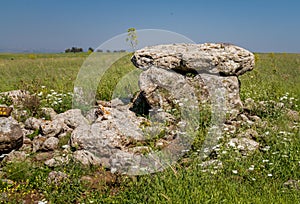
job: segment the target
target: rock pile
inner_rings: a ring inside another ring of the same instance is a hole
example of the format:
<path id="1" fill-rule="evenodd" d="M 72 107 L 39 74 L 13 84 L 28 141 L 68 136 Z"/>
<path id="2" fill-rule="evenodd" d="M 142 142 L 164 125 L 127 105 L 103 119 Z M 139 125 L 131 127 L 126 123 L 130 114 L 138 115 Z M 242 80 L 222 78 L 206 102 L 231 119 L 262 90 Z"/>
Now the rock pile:
<path id="1" fill-rule="evenodd" d="M 209 111 L 221 110 L 220 121 L 216 115 L 211 114 L 220 124 L 221 132 L 231 134 L 235 133 L 238 128 L 244 125 L 251 127 L 262 123 L 260 118 L 244 112 L 243 108 L 250 109 L 253 104 L 250 98 L 243 106 L 239 94 L 239 83 L 238 76 L 252 70 L 254 65 L 254 57 L 252 53 L 236 46 L 225 44 L 178 44 L 174 45 L 161 45 L 145 48 L 135 52 L 132 61 L 135 66 L 143 70 L 139 78 L 139 84 L 140 90 L 128 105 L 117 99 L 107 102 L 98 101 L 98 106 L 83 115 L 80 109 L 72 109 L 57 115 L 54 110 L 46 107 L 42 110 L 50 116 L 48 120 L 30 117 L 23 123 L 19 123 L 12 118 L 0 118 L 0 153 L 4 155 L 8 153 L 3 162 L 8 162 L 15 159 L 25 159 L 28 153 L 36 152 L 35 160 L 42 161 L 48 166 L 53 167 L 65 164 L 72 160 L 79 161 L 86 165 L 101 165 L 115 172 L 134 174 L 151 173 L 162 169 L 172 161 L 176 161 L 181 155 L 188 151 L 192 141 L 190 136 L 196 132 L 199 125 L 199 116 L 205 104 L 213 106 L 215 102 L 219 107 L 215 109 L 207 107 Z M 235 147 L 246 155 L 261 147 L 259 143 L 255 141 L 259 134 L 253 130 L 249 129 L 228 140 L 226 146 Z M 14 91 L 13 93 L 23 94 L 26 92 Z M 18 103 L 13 97 L 14 103 Z M 214 151 L 218 149 L 216 144 Z"/>

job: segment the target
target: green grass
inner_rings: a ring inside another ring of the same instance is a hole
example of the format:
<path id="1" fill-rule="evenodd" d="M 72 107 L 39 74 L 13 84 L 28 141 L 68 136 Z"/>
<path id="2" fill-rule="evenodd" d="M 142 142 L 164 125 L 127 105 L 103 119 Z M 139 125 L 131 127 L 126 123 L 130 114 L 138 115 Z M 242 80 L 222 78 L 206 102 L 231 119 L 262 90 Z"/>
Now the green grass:
<path id="1" fill-rule="evenodd" d="M 100 179 L 96 187 L 87 186 L 80 180 L 81 176 L 86 174 L 94 176 L 99 174 L 99 169 L 84 168 L 74 163 L 53 169 L 68 173 L 69 177 L 60 185 L 47 184 L 47 175 L 52 170 L 40 164 L 14 163 L 1 168 L 1 177 L 13 180 L 14 184 L 0 183 L 0 194 L 5 195 L 3 202 L 20 203 L 22 199 L 35 195 L 40 199 L 44 199 L 51 203 L 169 203 L 300 203 L 300 194 L 299 189 L 286 187 L 284 183 L 289 180 L 300 180 L 300 132 L 299 123 L 291 121 L 284 111 L 270 105 L 266 110 L 254 112 L 262 117 L 267 122 L 265 126 L 255 127 L 259 135 L 258 140 L 262 147 L 268 147 L 267 151 L 257 151 L 246 157 L 232 149 L 218 155 L 217 159 L 223 162 L 223 169 L 203 169 L 197 156 L 197 147 L 193 148 L 194 152 L 190 153 L 192 160 L 187 163 L 183 160 L 163 172 L 143 176 L 131 177 L 119 175 L 117 180 L 108 183 Z M 32 80 L 40 82 L 33 84 L 32 90 L 38 90 L 41 85 L 59 92 L 73 91 L 72 84 L 82 63 L 87 55 L 60 54 L 54 55 L 39 55 L 35 58 L 23 55 L 0 54 L 0 90 L 5 91 L 22 87 L 22 80 L 30 84 Z M 241 83 L 241 99 L 252 98 L 257 102 L 273 100 L 284 103 L 286 107 L 300 112 L 300 54 L 271 54 L 256 54 L 256 66 L 254 70 L 240 77 Z M 133 67 L 130 63 L 130 55 L 115 63 L 113 68 L 106 73 L 98 87 L 98 98 L 110 99 L 112 90 L 123 75 L 131 71 Z M 60 76 L 61 71 L 67 76 Z M 69 76 L 70 81 L 66 80 Z"/>
<path id="2" fill-rule="evenodd" d="M 300 98 L 299 100 L 300 92 L 300 79 L 299 75 L 300 71 L 300 54 L 285 54 L 287 53 L 279 54 L 270 53 L 268 54 L 255 54 L 256 58 L 256 65 L 254 70 L 243 75 L 240 78 L 242 84 L 241 91 L 241 97 L 243 100 L 249 97 L 253 98 L 256 101 L 272 100 L 279 101 L 280 98 L 288 93 L 289 97 L 299 98 L 296 102 L 299 111 L 300 103 Z"/>

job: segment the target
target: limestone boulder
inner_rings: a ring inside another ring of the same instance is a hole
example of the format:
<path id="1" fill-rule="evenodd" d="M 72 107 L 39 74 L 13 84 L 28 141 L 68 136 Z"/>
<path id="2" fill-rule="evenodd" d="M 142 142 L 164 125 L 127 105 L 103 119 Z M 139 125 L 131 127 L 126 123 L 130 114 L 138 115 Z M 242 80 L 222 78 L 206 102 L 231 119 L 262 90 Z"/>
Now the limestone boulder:
<path id="1" fill-rule="evenodd" d="M 170 101 L 168 95 L 162 93 L 170 92 L 175 99 L 179 100 L 187 97 L 188 94 L 197 96 L 194 100 L 199 104 L 209 102 L 212 104 L 216 104 L 222 108 L 227 115 L 227 119 L 231 119 L 235 118 L 243 107 L 239 94 L 240 85 L 238 76 L 254 69 L 254 55 L 250 52 L 242 48 L 233 45 L 223 44 L 173 44 L 171 45 L 160 45 L 144 48 L 135 52 L 132 61 L 136 67 L 145 70 L 140 76 L 139 81 L 140 92 L 138 97 L 134 101 L 134 106 L 133 111 L 140 113 L 139 107 L 145 107 L 149 109 L 156 107 L 165 109 L 166 101 Z"/>
<path id="2" fill-rule="evenodd" d="M 254 55 L 250 52 L 242 48 L 230 44 L 218 43 L 206 43 L 204 44 L 180 44 L 158 45 L 144 48 L 135 52 L 132 61 L 137 68 L 147 69 L 153 66 L 168 69 L 172 69 L 181 72 L 187 72 L 206 73 L 230 76 L 238 76 L 253 69 L 254 65 Z"/>
<path id="3" fill-rule="evenodd" d="M 132 141 L 138 141 L 144 139 L 143 133 L 139 126 L 144 119 L 136 117 L 136 115 L 127 108 L 123 107 L 118 108 L 107 108 L 110 113 L 110 117 L 104 120 L 100 116 L 97 121 L 90 125 L 81 125 L 74 129 L 71 135 L 71 141 L 70 139 L 71 146 L 79 150 L 85 149 L 90 151 L 96 155 L 100 157 L 108 157 L 114 153 L 118 149 L 122 149 L 128 144 Z"/>
<path id="4" fill-rule="evenodd" d="M 31 118 L 26 119 L 25 123 L 23 124 L 25 124 L 25 128 L 28 129 L 32 130 L 36 130 L 40 129 L 40 127 L 43 121 L 42 119 L 38 119 L 33 117 L 29 117 Z"/>
<path id="5" fill-rule="evenodd" d="M 89 122 L 82 114 L 80 109 L 71 109 L 63 113 L 59 114 L 55 116 L 54 116 L 53 120 L 61 120 L 69 127 L 73 129 L 81 125 L 85 125 L 90 123 Z"/>
<path id="6" fill-rule="evenodd" d="M 59 140 L 58 138 L 54 137 L 51 137 L 47 138 L 43 144 L 42 148 L 47 151 L 52 151 L 58 148 Z"/>
<path id="7" fill-rule="evenodd" d="M 12 150 L 16 150 L 22 146 L 23 144 L 23 134 L 22 129 L 16 120 L 15 120 L 11 117 L 6 118 L 2 117 L 0 117 L 0 155 L 3 154 L 11 152 Z"/>
<path id="8" fill-rule="evenodd" d="M 56 120 L 48 121 L 42 121 L 40 126 L 42 131 L 42 134 L 46 136 L 47 137 L 51 137 L 58 136 L 61 131 L 62 131 L 64 123 L 64 120 L 62 119 L 54 119 Z"/>

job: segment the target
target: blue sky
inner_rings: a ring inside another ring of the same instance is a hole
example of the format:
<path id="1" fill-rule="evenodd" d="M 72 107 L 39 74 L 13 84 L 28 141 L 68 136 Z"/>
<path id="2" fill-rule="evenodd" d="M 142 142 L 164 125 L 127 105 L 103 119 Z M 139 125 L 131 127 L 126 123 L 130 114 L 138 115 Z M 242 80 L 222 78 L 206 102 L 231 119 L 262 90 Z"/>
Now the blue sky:
<path id="1" fill-rule="evenodd" d="M 294 0 L 183 0 L 91 0 L 0 0 L 0 51 L 34 50 L 61 51 L 69 47 L 76 46 L 86 49 L 90 47 L 97 47 L 104 42 L 115 36 L 126 32 L 128 28 L 133 27 L 137 29 L 162 29 L 172 31 L 183 35 L 198 43 L 211 42 L 226 42 L 235 44 L 255 52 L 293 52 L 300 53 L 300 0 Z"/>

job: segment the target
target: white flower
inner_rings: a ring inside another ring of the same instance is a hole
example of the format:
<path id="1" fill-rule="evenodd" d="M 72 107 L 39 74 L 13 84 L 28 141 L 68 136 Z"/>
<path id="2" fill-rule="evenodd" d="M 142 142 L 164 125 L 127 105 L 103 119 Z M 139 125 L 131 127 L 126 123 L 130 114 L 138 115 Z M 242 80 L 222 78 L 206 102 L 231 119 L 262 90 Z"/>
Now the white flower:
<path id="1" fill-rule="evenodd" d="M 262 160 L 263 163 L 269 162 L 269 160 Z"/>
<path id="2" fill-rule="evenodd" d="M 236 145 L 233 141 L 229 141 L 228 145 L 231 147 L 235 147 Z"/>
<path id="3" fill-rule="evenodd" d="M 274 176 L 271 174 L 266 175 L 269 177 L 270 177 Z"/>
<path id="4" fill-rule="evenodd" d="M 264 151 L 268 151 L 270 148 L 270 146 L 265 146 L 265 147 L 261 149 Z"/>
<path id="5" fill-rule="evenodd" d="M 254 169 L 254 165 L 252 165 L 249 167 L 249 171 L 253 171 Z"/>
<path id="6" fill-rule="evenodd" d="M 233 175 L 234 174 L 237 174 L 239 172 L 236 170 L 232 170 Z"/>
<path id="7" fill-rule="evenodd" d="M 42 89 L 46 88 L 46 86 L 41 86 Z"/>

